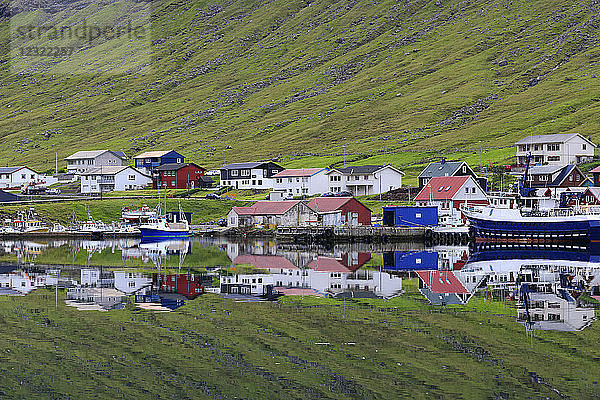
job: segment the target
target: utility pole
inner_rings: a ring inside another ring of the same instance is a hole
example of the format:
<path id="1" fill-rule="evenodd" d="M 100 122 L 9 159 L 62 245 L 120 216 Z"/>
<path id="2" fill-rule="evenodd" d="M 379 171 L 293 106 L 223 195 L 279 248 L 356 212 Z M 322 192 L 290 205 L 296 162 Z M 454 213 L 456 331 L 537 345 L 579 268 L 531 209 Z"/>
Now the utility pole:
<path id="1" fill-rule="evenodd" d="M 346 168 L 346 145 L 343 145 L 344 151 L 344 168 Z"/>

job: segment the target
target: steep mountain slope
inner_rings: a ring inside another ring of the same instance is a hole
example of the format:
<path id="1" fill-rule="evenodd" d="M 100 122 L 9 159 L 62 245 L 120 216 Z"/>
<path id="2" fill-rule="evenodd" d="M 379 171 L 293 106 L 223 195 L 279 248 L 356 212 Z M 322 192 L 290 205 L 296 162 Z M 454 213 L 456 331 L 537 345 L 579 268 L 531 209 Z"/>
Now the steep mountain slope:
<path id="1" fill-rule="evenodd" d="M 578 132 L 600 141 L 600 64 L 599 9 L 598 2 L 443 0 L 432 1 L 302 0 L 233 0 L 225 2 L 170 0 L 150 3 L 67 1 L 48 4 L 38 10 L 27 1 L 17 2 L 4 9 L 2 70 L 0 78 L 0 154 L 4 164 L 28 163 L 43 170 L 52 167 L 57 152 L 59 159 L 79 149 L 107 148 L 125 150 L 130 156 L 147 149 L 173 148 L 184 151 L 193 160 L 213 167 L 227 161 L 278 157 L 289 165 L 324 165 L 341 160 L 345 151 L 349 160 L 362 158 L 361 163 L 390 161 L 403 167 L 444 153 L 486 162 L 505 159 L 514 153 L 507 145 L 528 134 Z M 146 28 L 147 40 L 135 43 L 126 36 L 93 39 L 70 57 L 55 57 L 34 68 L 25 68 L 18 48 L 54 43 L 46 38 L 14 37 L 17 27 L 32 25 L 81 24 L 122 23 L 129 18 Z"/>

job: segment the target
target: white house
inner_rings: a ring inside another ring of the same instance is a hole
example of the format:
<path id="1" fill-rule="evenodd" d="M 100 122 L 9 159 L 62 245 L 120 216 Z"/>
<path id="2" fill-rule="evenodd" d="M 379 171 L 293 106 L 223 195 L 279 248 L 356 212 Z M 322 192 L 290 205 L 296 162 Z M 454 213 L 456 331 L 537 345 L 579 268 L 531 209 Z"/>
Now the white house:
<path id="1" fill-rule="evenodd" d="M 67 165 L 67 172 L 69 173 L 80 174 L 99 167 L 114 166 L 121 166 L 126 158 L 125 154 L 121 151 L 99 150 L 95 150 L 91 151 L 79 151 L 65 158 Z"/>
<path id="2" fill-rule="evenodd" d="M 365 166 L 354 166 L 343 168 L 335 168 L 327 172 L 328 180 L 328 191 L 335 193 L 343 191 L 350 191 L 354 196 L 365 195 L 372 195 L 387 192 L 401 187 L 403 172 L 390 165 L 367 165 Z"/>
<path id="3" fill-rule="evenodd" d="M 322 194 L 329 191 L 327 172 L 328 168 L 304 168 L 302 169 L 287 169 L 273 176 L 273 188 L 275 192 L 281 192 L 284 198 L 288 198 L 296 196 Z"/>
<path id="4" fill-rule="evenodd" d="M 272 162 L 250 162 L 246 163 L 235 163 L 223 166 L 220 170 L 220 187 L 229 187 L 233 189 L 255 189 L 264 190 L 273 188 L 273 176 L 285 169 L 279 165 Z"/>
<path id="5" fill-rule="evenodd" d="M 80 185 L 82 194 L 103 193 L 113 191 L 118 191 L 142 189 L 152 184 L 152 178 L 145 174 L 130 166 L 115 166 L 111 167 L 102 167 L 91 170 L 82 174 Z"/>
<path id="6" fill-rule="evenodd" d="M 56 182 L 56 179 L 38 173 L 30 168 L 23 166 L 17 166 L 15 167 L 0 167 L 0 189 L 9 188 L 16 189 L 31 183 L 36 183 L 51 184 Z"/>
<path id="7" fill-rule="evenodd" d="M 529 152 L 532 157 L 531 162 L 535 163 L 565 165 L 570 164 L 587 162 L 593 158 L 596 145 L 588 139 L 578 133 L 568 134 L 534 135 L 526 137 L 516 143 L 516 153 L 518 164 L 524 165 Z"/>
<path id="8" fill-rule="evenodd" d="M 450 176 L 446 177 L 432 177 L 418 194 L 415 199 L 417 206 L 434 206 L 438 207 L 438 214 L 440 218 L 440 222 L 444 223 L 447 218 L 449 223 L 455 221 L 463 217 L 460 211 L 460 206 L 467 203 L 472 204 L 488 204 L 488 198 L 475 179 L 471 176 Z"/>

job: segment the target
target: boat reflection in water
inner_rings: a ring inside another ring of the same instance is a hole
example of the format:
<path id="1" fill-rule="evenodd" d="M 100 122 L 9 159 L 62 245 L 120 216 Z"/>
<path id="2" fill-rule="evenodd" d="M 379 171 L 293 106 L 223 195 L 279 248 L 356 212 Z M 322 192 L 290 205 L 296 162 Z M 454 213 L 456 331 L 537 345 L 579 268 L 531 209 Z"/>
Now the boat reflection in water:
<path id="1" fill-rule="evenodd" d="M 530 248 L 493 248 L 473 253 L 465 268 L 461 272 L 467 281 L 481 281 L 481 289 L 486 289 L 492 294 L 514 298 L 517 302 L 517 321 L 528 329 L 570 331 L 580 330 L 590 325 L 595 318 L 595 311 L 592 305 L 586 304 L 583 295 L 597 294 L 600 281 L 600 256 L 584 249 L 562 248 L 544 249 Z"/>
<path id="2" fill-rule="evenodd" d="M 562 247 L 480 243 L 471 248 L 464 246 L 443 246 L 355 244 L 337 245 L 330 248 L 303 247 L 261 240 L 232 241 L 206 238 L 143 241 L 130 239 L 88 240 L 5 241 L 0 244 L 0 251 L 17 256 L 18 264 L 0 269 L 0 295 L 26 295 L 37 289 L 50 286 L 64 289 L 68 304 L 83 310 L 109 310 L 123 308 L 127 303 L 153 311 L 172 311 L 208 291 L 241 301 L 274 300 L 282 296 L 309 296 L 388 299 L 404 294 L 403 281 L 409 291 L 416 289 L 432 306 L 464 305 L 477 298 L 485 301 L 491 299 L 512 307 L 515 320 L 527 328 L 564 331 L 584 329 L 594 321 L 593 299 L 600 300 L 600 254 L 578 246 Z M 60 267 L 36 265 L 39 260 L 51 263 L 53 256 Z M 71 261 L 74 266 L 62 268 Z M 415 278 L 419 285 L 411 285 Z"/>

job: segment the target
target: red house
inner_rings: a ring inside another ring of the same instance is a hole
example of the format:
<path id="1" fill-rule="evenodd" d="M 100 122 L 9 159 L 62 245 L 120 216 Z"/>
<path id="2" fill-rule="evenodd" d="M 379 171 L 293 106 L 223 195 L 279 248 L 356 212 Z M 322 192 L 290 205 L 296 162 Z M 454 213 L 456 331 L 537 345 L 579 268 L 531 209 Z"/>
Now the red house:
<path id="1" fill-rule="evenodd" d="M 346 225 L 355 226 L 360 225 L 371 226 L 371 210 L 354 198 L 348 197 L 320 197 L 312 199 L 307 206 L 316 211 L 320 219 L 324 225 Z"/>
<path id="2" fill-rule="evenodd" d="M 160 291 L 164 292 L 177 293 L 183 295 L 189 299 L 194 299 L 199 295 L 204 293 L 204 286 L 199 276 L 192 274 L 173 274 L 163 275 L 154 273 L 153 276 L 154 283 Z"/>
<path id="3" fill-rule="evenodd" d="M 172 163 L 159 166 L 156 170 L 156 174 L 153 181 L 154 188 L 160 187 L 164 187 L 172 189 L 189 189 L 206 187 L 207 183 L 204 178 L 205 169 L 193 163 Z"/>

